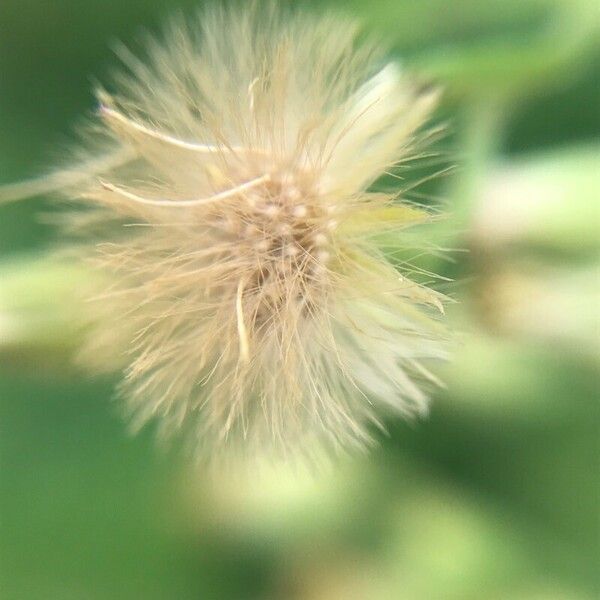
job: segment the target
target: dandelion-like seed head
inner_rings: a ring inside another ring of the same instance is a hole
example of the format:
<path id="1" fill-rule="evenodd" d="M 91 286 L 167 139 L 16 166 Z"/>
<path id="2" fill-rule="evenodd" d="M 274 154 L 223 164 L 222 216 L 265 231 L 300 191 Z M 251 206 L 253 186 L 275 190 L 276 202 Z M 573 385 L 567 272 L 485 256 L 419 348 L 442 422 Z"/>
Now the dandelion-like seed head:
<path id="1" fill-rule="evenodd" d="M 232 9 L 211 9 L 194 21 L 174 23 L 163 41 L 148 44 L 145 61 L 124 50 L 119 51 L 128 68 L 116 76 L 114 93 L 99 90 L 99 120 L 93 137 L 105 139 L 105 151 L 54 177 L 54 183 L 85 209 L 72 213 L 68 225 L 85 235 L 75 249 L 104 273 L 103 288 L 89 304 L 94 322 L 84 356 L 104 369 L 123 359 L 125 374 L 120 392 L 136 426 L 155 418 L 164 435 L 182 428 L 200 456 L 228 448 L 252 452 L 311 454 L 319 448 L 365 447 L 385 414 L 393 411 L 408 417 L 427 412 L 426 384 L 435 380 L 426 363 L 445 357 L 445 333 L 434 313 L 441 308 L 441 295 L 412 281 L 389 262 L 377 242 L 379 234 L 397 231 L 400 246 L 403 228 L 428 220 L 429 214 L 392 194 L 373 192 L 370 186 L 396 164 L 413 156 L 417 133 L 435 105 L 435 92 L 422 92 L 395 64 L 387 64 L 378 45 L 362 41 L 355 24 L 333 16 L 316 17 L 267 5 Z"/>

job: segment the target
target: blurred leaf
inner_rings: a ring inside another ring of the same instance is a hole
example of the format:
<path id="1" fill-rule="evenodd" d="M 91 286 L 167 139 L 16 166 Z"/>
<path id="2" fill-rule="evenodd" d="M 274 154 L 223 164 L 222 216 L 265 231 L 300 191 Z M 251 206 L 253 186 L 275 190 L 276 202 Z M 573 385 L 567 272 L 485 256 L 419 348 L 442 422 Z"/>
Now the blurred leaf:
<path id="1" fill-rule="evenodd" d="M 44 257 L 21 258 L 0 263 L 0 357 L 5 363 L 36 365 L 46 368 L 54 366 L 64 369 L 82 337 L 82 312 L 83 292 L 91 281 L 91 275 L 80 266 L 73 266 Z"/>
<path id="2" fill-rule="evenodd" d="M 396 45 L 409 65 L 419 76 L 443 83 L 452 97 L 477 96 L 505 97 L 522 96 L 529 93 L 534 88 L 550 84 L 572 74 L 572 70 L 590 48 L 597 47 L 600 33 L 600 13 L 595 0 L 524 0 L 490 0 L 483 2 L 472 0 L 459 0 L 451 3 L 435 0 L 420 2 L 409 2 L 401 0 L 376 0 L 366 5 L 358 0 L 352 0 L 344 6 L 349 6 L 366 20 L 373 29 L 381 32 Z"/>
<path id="3" fill-rule="evenodd" d="M 477 247 L 484 246 L 488 249 L 511 245 L 522 248 L 527 245 L 547 250 L 557 250 L 582 256 L 594 256 L 600 249 L 600 145 L 591 147 L 569 148 L 520 158 L 516 161 L 491 166 L 474 213 L 472 239 Z"/>

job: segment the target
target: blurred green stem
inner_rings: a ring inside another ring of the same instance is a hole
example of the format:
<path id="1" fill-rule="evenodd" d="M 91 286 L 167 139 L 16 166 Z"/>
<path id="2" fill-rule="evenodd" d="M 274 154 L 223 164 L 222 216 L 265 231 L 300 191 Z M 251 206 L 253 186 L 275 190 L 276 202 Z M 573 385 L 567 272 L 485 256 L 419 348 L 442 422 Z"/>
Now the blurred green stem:
<path id="1" fill-rule="evenodd" d="M 481 98 L 472 98 L 466 105 L 464 111 L 464 125 L 461 139 L 458 144 L 461 149 L 460 159 L 462 176 L 457 178 L 455 188 L 450 195 L 454 198 L 453 206 L 454 214 L 459 223 L 466 225 L 475 205 L 480 197 L 482 188 L 492 166 L 495 162 L 502 141 L 506 110 L 506 103 L 503 98 L 491 98 L 486 96 Z"/>

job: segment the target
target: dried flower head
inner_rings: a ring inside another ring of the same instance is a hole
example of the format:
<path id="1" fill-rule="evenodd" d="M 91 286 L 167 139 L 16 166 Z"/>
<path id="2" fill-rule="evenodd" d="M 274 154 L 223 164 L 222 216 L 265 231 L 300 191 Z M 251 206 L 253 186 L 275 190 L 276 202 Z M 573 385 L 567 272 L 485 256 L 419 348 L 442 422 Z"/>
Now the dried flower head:
<path id="1" fill-rule="evenodd" d="M 150 42 L 145 62 L 122 50 L 127 69 L 116 77 L 117 94 L 99 90 L 100 111 L 95 136 L 108 139 L 108 151 L 54 176 L 51 183 L 86 208 L 70 216 L 70 224 L 87 233 L 76 250 L 103 271 L 105 288 L 92 304 L 95 322 L 86 355 L 104 368 L 125 354 L 127 363 L 120 392 L 138 426 L 155 417 L 164 434 L 184 427 L 198 452 L 241 446 L 247 451 L 310 452 L 319 447 L 341 448 L 369 443 L 371 427 L 389 410 L 409 416 L 427 412 L 426 382 L 435 380 L 423 362 L 445 357 L 445 334 L 434 313 L 441 310 L 441 295 L 414 282 L 392 266 L 377 243 L 377 235 L 428 220 L 428 213 L 398 199 L 398 195 L 369 191 L 373 183 L 396 164 L 412 156 L 417 133 L 435 105 L 435 92 L 421 92 L 375 45 L 361 40 L 355 25 L 336 16 L 315 17 L 252 4 L 250 8 L 208 10 L 197 20 L 173 24 L 164 42 Z"/>

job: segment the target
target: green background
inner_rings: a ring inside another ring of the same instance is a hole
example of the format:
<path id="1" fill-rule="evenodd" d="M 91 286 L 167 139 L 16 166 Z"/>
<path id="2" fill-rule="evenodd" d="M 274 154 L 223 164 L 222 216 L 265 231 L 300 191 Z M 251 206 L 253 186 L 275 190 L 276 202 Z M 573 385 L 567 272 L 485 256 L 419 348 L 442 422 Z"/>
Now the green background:
<path id="1" fill-rule="evenodd" d="M 72 322 L 72 290 L 84 273 L 56 270 L 38 259 L 56 235 L 39 215 L 49 207 L 39 198 L 0 208 L 0 596 L 1 600 L 210 599 L 586 600 L 598 597 L 599 399 L 600 331 L 598 322 L 600 233 L 600 7 L 589 0 L 422 0 L 342 0 L 328 3 L 363 19 L 368 29 L 389 42 L 403 63 L 446 88 L 438 120 L 450 123 L 438 147 L 442 160 L 459 166 L 453 174 L 421 189 L 423 196 L 441 195 L 455 216 L 435 229 L 433 241 L 469 252 L 452 252 L 452 261 L 429 259 L 427 266 L 456 281 L 446 290 L 458 301 L 448 317 L 462 333 L 455 360 L 441 373 L 449 388 L 436 394 L 430 419 L 413 424 L 390 421 L 388 435 L 369 455 L 341 461 L 324 474 L 298 470 L 237 474 L 192 467 L 177 451 L 157 448 L 151 430 L 130 438 L 112 399 L 113 380 L 91 380 L 68 364 L 78 333 Z M 177 8 L 191 9 L 199 3 L 158 0 L 2 0 L 0 7 L 0 185 L 33 176 L 61 157 L 77 122 L 93 111 L 92 84 L 118 63 L 109 49 L 116 40 L 132 42 L 145 27 L 155 30 Z"/>

